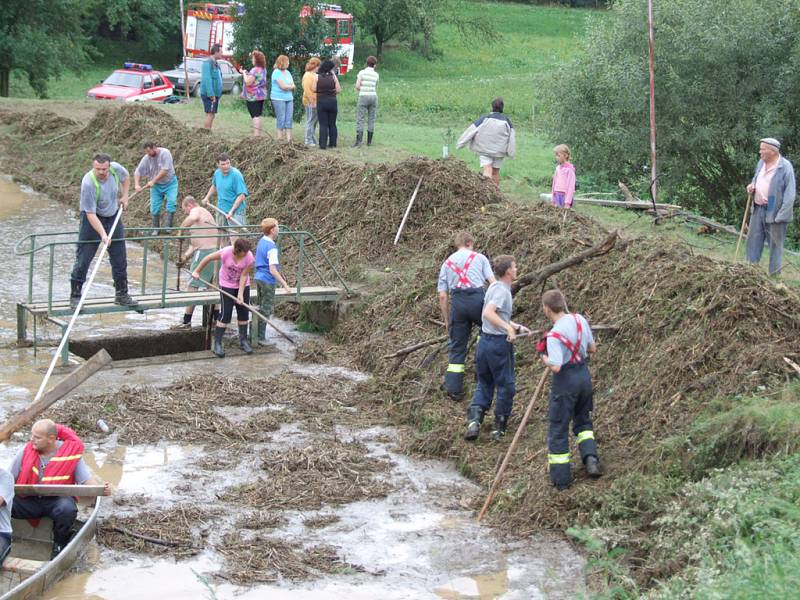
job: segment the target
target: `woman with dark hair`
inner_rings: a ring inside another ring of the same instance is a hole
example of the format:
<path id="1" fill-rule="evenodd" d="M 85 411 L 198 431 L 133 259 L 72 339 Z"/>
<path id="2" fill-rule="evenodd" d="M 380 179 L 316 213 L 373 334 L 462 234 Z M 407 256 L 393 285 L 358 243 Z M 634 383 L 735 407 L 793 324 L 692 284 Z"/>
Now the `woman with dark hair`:
<path id="1" fill-rule="evenodd" d="M 200 261 L 192 275 L 195 281 L 200 279 L 203 270 L 210 262 L 219 260 L 221 264 L 219 275 L 219 288 L 238 299 L 235 301 L 221 293 L 221 314 L 215 330 L 212 350 L 215 355 L 221 358 L 225 356 L 222 340 L 226 329 L 232 318 L 234 308 L 236 308 L 240 348 L 249 355 L 253 351 L 248 341 L 248 333 L 249 311 L 247 307 L 250 301 L 250 276 L 253 271 L 255 260 L 251 250 L 251 242 L 243 238 L 238 238 L 232 246 L 225 247 L 207 256 Z"/>
<path id="2" fill-rule="evenodd" d="M 240 71 L 243 77 L 243 81 L 244 85 L 242 95 L 246 102 L 249 113 L 252 119 L 253 136 L 261 136 L 261 119 L 263 111 L 263 107 L 266 97 L 266 56 L 261 52 L 256 50 L 252 52 L 251 57 L 253 68 L 249 71 L 243 68 Z"/>
<path id="3" fill-rule="evenodd" d="M 338 111 L 337 95 L 341 92 L 341 88 L 338 79 L 333 72 L 335 66 L 332 60 L 327 59 L 320 65 L 316 81 L 312 86 L 312 90 L 317 96 L 317 111 L 319 123 L 319 148 L 324 150 L 328 147 L 336 147 L 338 133 L 336 123 L 336 119 Z"/>

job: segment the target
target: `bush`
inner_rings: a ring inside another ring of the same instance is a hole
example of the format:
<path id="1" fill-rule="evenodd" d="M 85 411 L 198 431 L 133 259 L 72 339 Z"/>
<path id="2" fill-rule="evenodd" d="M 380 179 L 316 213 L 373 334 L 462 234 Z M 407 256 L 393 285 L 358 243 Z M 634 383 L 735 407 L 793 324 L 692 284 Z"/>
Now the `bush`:
<path id="1" fill-rule="evenodd" d="M 656 99 L 658 134 L 658 158 L 662 196 L 730 222 L 741 220 L 746 185 L 756 164 L 758 140 L 767 135 L 784 139 L 784 153 L 791 159 L 800 131 L 800 101 L 795 91 L 800 83 L 800 42 L 795 32 L 800 26 L 800 5 L 794 0 L 777 0 L 768 4 L 753 0 L 660 0 L 655 6 Z M 613 181 L 645 184 L 649 179 L 649 90 L 646 0 L 620 0 L 613 5 L 614 18 L 599 20 L 588 32 L 578 56 L 542 79 L 547 109 L 546 125 L 553 139 L 572 144 L 582 159 L 582 168 L 598 171 Z"/>

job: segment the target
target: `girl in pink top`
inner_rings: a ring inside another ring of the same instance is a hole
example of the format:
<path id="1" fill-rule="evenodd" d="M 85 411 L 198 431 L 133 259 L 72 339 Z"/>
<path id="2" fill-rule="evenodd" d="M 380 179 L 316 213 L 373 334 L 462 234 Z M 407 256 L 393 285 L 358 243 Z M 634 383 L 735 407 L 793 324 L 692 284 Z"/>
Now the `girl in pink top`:
<path id="1" fill-rule="evenodd" d="M 576 178 L 574 165 L 569 161 L 571 157 L 571 152 L 568 146 L 564 144 L 560 144 L 553 149 L 557 163 L 554 174 L 551 191 L 552 197 L 552 204 L 564 208 L 571 208 L 574 200 Z"/>
<path id="2" fill-rule="evenodd" d="M 203 258 L 192 275 L 197 281 L 203 269 L 211 262 L 219 260 L 221 264 L 219 275 L 219 285 L 220 289 L 237 298 L 236 302 L 224 294 L 221 294 L 221 315 L 216 327 L 212 349 L 213 353 L 220 358 L 225 356 L 222 340 L 226 329 L 232 318 L 234 308 L 236 309 L 238 326 L 240 347 L 246 354 L 251 354 L 253 350 L 248 341 L 248 333 L 249 311 L 247 307 L 250 302 L 250 278 L 255 262 L 250 241 L 239 237 L 232 246 L 228 246 Z"/>

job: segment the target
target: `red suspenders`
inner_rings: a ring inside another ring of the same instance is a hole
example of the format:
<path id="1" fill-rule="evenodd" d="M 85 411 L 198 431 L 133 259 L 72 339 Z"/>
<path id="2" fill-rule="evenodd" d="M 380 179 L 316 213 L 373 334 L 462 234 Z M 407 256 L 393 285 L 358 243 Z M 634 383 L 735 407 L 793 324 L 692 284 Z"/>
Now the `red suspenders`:
<path id="1" fill-rule="evenodd" d="M 445 264 L 457 275 L 458 279 L 456 286 L 457 289 L 467 288 L 472 287 L 469 279 L 467 273 L 472 262 L 477 255 L 477 252 L 471 252 L 468 256 L 464 264 L 463 269 L 461 269 L 448 258 Z"/>
<path id="2" fill-rule="evenodd" d="M 552 337 L 564 344 L 571 353 L 569 363 L 579 363 L 582 359 L 580 355 L 580 351 L 582 338 L 582 326 L 580 321 L 574 313 L 572 315 L 576 323 L 577 333 L 577 342 L 574 344 L 560 333 L 553 331 L 548 332 L 545 337 Z"/>

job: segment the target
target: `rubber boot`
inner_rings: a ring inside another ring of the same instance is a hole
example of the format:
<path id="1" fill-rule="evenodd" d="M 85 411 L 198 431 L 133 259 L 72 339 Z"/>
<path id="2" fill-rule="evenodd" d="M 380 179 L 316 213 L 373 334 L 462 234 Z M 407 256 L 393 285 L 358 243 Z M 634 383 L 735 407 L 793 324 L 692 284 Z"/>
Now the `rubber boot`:
<path id="1" fill-rule="evenodd" d="M 372 145 L 373 137 L 373 133 L 375 132 L 369 131 L 367 133 L 367 145 L 370 146 Z"/>
<path id="2" fill-rule="evenodd" d="M 225 333 L 226 327 L 217 325 L 215 329 L 213 342 L 212 343 L 212 351 L 217 357 L 222 358 L 226 355 L 223 346 L 222 341 Z"/>
<path id="3" fill-rule="evenodd" d="M 165 225 L 166 228 L 170 228 L 173 226 L 174 212 L 167 212 L 166 214 Z M 171 235 L 174 233 L 167 231 L 169 232 L 165 232 L 165 235 Z"/>
<path id="4" fill-rule="evenodd" d="M 151 233 L 152 236 L 157 236 L 159 233 L 158 229 L 160 226 L 160 214 L 153 214 L 152 217 L 152 225 L 153 229 Z"/>
<path id="5" fill-rule="evenodd" d="M 138 309 L 138 303 L 128 294 L 128 284 L 127 280 L 115 280 L 114 284 L 115 286 L 115 304 L 131 308 Z M 136 310 L 140 313 L 144 311 Z"/>
<path id="6" fill-rule="evenodd" d="M 238 324 L 239 340 L 240 348 L 247 354 L 252 354 L 253 350 L 248 340 L 248 324 Z"/>
<path id="7" fill-rule="evenodd" d="M 66 535 L 53 532 L 53 544 L 51 554 L 51 560 L 55 559 L 63 550 L 69 543 L 71 535 L 68 532 Z"/>
<path id="8" fill-rule="evenodd" d="M 71 279 L 70 307 L 73 311 L 77 308 L 80 301 L 82 290 L 83 283 L 72 280 Z"/>
<path id="9" fill-rule="evenodd" d="M 474 441 L 479 437 L 480 429 L 484 416 L 484 411 L 481 407 L 475 406 L 470 406 L 467 414 L 468 422 L 467 430 L 465 434 L 464 439 L 468 441 Z"/>
<path id="10" fill-rule="evenodd" d="M 585 467 L 588 475 L 593 478 L 598 478 L 602 476 L 602 472 L 600 467 L 598 457 L 591 455 L 586 457 L 585 463 Z"/>
<path id="11" fill-rule="evenodd" d="M 494 441 L 498 441 L 505 436 L 507 430 L 508 416 L 501 416 L 495 415 L 494 429 L 491 433 L 491 439 Z"/>
<path id="12" fill-rule="evenodd" d="M 263 320 L 259 320 L 257 326 L 257 341 L 259 346 L 266 346 L 270 345 L 266 339 L 266 324 Z"/>
<path id="13" fill-rule="evenodd" d="M 354 144 L 353 143 L 353 147 L 358 147 L 362 146 L 363 142 L 363 133 L 362 131 L 358 131 L 356 135 L 356 140 Z"/>

